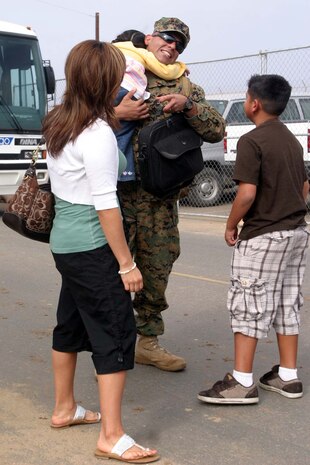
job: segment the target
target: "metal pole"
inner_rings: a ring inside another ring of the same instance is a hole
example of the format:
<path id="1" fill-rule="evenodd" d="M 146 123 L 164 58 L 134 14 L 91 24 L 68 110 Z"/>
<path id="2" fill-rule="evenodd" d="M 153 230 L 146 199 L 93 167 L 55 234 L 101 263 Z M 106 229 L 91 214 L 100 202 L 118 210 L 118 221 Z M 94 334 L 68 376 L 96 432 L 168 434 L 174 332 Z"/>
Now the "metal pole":
<path id="1" fill-rule="evenodd" d="M 99 40 L 99 12 L 96 12 L 95 17 L 95 36 L 96 40 L 100 41 Z"/>
<path id="2" fill-rule="evenodd" d="M 260 51 L 259 53 L 260 57 L 261 70 L 261 74 L 267 74 L 268 64 L 268 56 L 267 52 Z"/>

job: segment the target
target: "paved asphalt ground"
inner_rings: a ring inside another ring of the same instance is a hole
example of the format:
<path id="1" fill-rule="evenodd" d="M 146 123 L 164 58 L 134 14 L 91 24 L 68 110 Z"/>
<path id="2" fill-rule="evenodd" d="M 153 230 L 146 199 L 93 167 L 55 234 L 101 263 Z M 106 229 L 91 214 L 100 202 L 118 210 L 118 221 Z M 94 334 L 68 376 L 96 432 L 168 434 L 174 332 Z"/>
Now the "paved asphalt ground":
<path id="1" fill-rule="evenodd" d="M 310 268 L 306 274 L 304 289 L 305 304 L 303 312 L 299 359 L 299 374 L 304 384 L 304 397 L 293 401 L 276 394 L 260 390 L 260 401 L 258 405 L 246 406 L 214 406 L 201 403 L 196 398 L 198 391 L 212 384 L 232 369 L 232 338 L 226 308 L 226 298 L 229 281 L 229 267 L 231 251 L 223 241 L 224 218 L 216 219 L 215 210 L 210 211 L 210 217 L 181 216 L 180 223 L 182 253 L 174 268 L 167 293 L 170 307 L 165 313 L 166 331 L 160 342 L 169 349 L 185 357 L 188 363 L 187 369 L 180 373 L 167 373 L 151 367 L 138 365 L 129 373 L 123 408 L 124 422 L 127 433 L 144 445 L 158 448 L 161 458 L 159 465 L 307 465 L 310 461 L 309 421 L 310 405 Z M 8 229 L 0 222 L 0 465 L 93 465 L 101 463 L 93 456 L 99 425 L 82 426 L 55 431 L 48 426 L 53 403 L 53 392 L 50 353 L 51 337 L 59 288 L 59 277 L 56 271 L 47 245 L 24 239 Z M 98 409 L 97 387 L 89 354 L 81 354 L 76 375 L 76 398 L 84 407 Z M 259 343 L 255 365 L 255 380 L 278 361 L 275 337 L 272 332 L 269 338 Z M 112 465 L 120 462 L 110 461 Z"/>

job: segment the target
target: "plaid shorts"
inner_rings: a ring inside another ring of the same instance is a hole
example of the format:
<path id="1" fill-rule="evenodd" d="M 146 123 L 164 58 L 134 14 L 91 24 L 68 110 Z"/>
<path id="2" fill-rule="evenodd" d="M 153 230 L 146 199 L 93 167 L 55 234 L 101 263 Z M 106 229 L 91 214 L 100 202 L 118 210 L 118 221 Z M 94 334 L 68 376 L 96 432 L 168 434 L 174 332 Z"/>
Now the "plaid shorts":
<path id="1" fill-rule="evenodd" d="M 231 279 L 232 285 L 228 292 L 227 304 L 230 315 L 232 330 L 256 338 L 266 337 L 272 325 L 277 333 L 285 335 L 294 335 L 299 333 L 300 317 L 300 310 L 303 304 L 303 299 L 301 289 L 306 263 L 306 255 L 309 239 L 309 233 L 303 226 L 293 230 L 289 230 L 267 233 L 248 240 L 238 241 L 233 252 L 231 268 Z"/>

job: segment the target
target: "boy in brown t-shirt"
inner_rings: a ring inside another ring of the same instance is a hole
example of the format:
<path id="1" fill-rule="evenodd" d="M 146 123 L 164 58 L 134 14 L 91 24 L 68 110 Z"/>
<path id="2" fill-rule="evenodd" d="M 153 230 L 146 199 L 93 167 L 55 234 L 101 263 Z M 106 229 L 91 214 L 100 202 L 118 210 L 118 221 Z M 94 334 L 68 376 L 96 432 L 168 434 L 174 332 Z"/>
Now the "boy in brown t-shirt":
<path id="1" fill-rule="evenodd" d="M 266 337 L 272 325 L 276 332 L 280 361 L 270 371 L 261 377 L 258 384 L 261 388 L 276 392 L 288 398 L 300 398 L 303 394 L 303 386 L 297 375 L 297 358 L 298 338 L 302 300 L 301 289 L 305 268 L 305 261 L 309 238 L 305 221 L 306 207 L 305 200 L 309 191 L 309 186 L 303 160 L 303 149 L 295 137 L 279 119 L 279 115 L 283 112 L 290 97 L 291 87 L 283 77 L 276 75 L 253 75 L 249 81 L 244 109 L 247 116 L 257 127 L 240 138 L 237 147 L 237 158 L 233 176 L 238 185 L 238 191 L 226 224 L 225 239 L 228 246 L 234 246 L 231 269 L 231 285 L 227 301 L 234 337 L 235 357 L 233 374 L 227 373 L 223 381 L 219 381 L 210 389 L 199 393 L 198 397 L 202 402 L 222 404 L 253 404 L 259 401 L 257 388 L 253 381 L 253 363 L 258 340 Z M 242 218 L 244 222 L 239 235 L 238 225 Z"/>

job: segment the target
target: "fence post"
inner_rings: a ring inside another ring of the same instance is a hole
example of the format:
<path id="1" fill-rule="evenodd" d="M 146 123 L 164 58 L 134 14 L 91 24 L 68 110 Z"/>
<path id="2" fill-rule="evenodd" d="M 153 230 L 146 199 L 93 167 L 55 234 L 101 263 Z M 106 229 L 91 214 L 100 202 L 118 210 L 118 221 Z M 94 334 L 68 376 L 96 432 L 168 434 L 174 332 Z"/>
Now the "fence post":
<path id="1" fill-rule="evenodd" d="M 260 61 L 260 74 L 267 74 L 268 68 L 268 54 L 267 52 L 259 51 Z"/>

